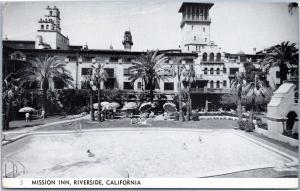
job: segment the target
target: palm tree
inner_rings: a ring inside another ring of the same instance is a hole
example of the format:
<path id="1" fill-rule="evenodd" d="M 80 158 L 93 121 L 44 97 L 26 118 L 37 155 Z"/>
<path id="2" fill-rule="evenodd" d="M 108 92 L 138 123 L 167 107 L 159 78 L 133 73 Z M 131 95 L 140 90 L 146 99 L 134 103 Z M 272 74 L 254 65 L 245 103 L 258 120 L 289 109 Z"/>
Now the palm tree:
<path id="1" fill-rule="evenodd" d="M 11 73 L 7 75 L 3 81 L 3 85 L 2 96 L 3 102 L 5 105 L 5 118 L 3 119 L 4 125 L 4 130 L 8 130 L 9 128 L 10 117 L 12 102 L 17 94 L 18 94 L 19 87 L 18 80 L 14 78 L 13 77 L 14 73 Z"/>
<path id="2" fill-rule="evenodd" d="M 73 82 L 72 84 L 73 79 L 69 70 L 66 69 L 66 63 L 65 63 L 63 58 L 62 57 L 54 56 L 52 57 L 47 55 L 45 56 L 40 56 L 33 59 L 28 62 L 30 64 L 18 72 L 20 76 L 20 80 L 29 84 L 30 85 L 33 83 L 40 82 L 43 96 L 42 107 L 42 108 L 46 113 L 47 111 L 47 91 L 51 88 L 51 84 L 53 84 L 54 80 L 58 80 L 62 82 L 65 86 L 69 86 L 67 85 L 73 86 Z"/>
<path id="3" fill-rule="evenodd" d="M 296 2 L 292 2 L 288 4 L 288 10 L 291 15 L 294 13 L 292 12 L 298 8 L 298 3 Z"/>
<path id="4" fill-rule="evenodd" d="M 186 120 L 190 121 L 191 105 L 192 105 L 191 101 L 190 90 L 192 82 L 194 82 L 196 77 L 194 66 L 192 63 L 190 65 L 189 63 L 189 68 L 185 68 L 185 70 L 183 72 L 184 79 L 183 80 L 184 83 L 186 88 L 187 97 L 187 101 L 186 108 L 187 106 L 186 116 Z"/>
<path id="5" fill-rule="evenodd" d="M 280 84 L 284 83 L 282 82 L 286 80 L 287 80 L 287 74 L 289 73 L 289 69 L 294 67 L 296 65 L 298 68 L 298 50 L 295 45 L 297 44 L 293 43 L 290 43 L 288 40 L 287 42 L 283 42 L 279 45 L 273 46 L 270 53 L 267 53 L 266 57 L 261 63 L 261 67 L 263 71 L 268 72 L 271 67 L 279 67 L 280 77 Z"/>
<path id="6" fill-rule="evenodd" d="M 98 98 L 98 114 L 97 118 L 100 124 L 101 120 L 102 122 L 101 111 L 101 89 L 102 83 L 106 81 L 108 77 L 108 75 L 104 67 L 105 67 L 105 62 L 102 61 L 101 58 L 96 58 L 96 63 L 92 65 L 93 68 L 95 72 L 94 71 L 93 79 L 95 83 L 97 88 Z"/>
<path id="7" fill-rule="evenodd" d="M 256 74 L 253 80 L 253 81 L 247 83 L 247 85 L 243 88 L 242 92 L 246 97 L 247 98 L 251 100 L 251 109 L 249 117 L 250 122 L 253 122 L 254 110 L 256 104 L 256 100 L 260 97 L 265 98 L 270 98 L 272 95 L 272 93 L 270 89 L 265 86 L 264 82 L 260 80 L 257 74 Z"/>
<path id="8" fill-rule="evenodd" d="M 232 94 L 237 96 L 237 104 L 238 118 L 238 122 L 242 121 L 242 95 L 243 91 L 242 91 L 245 86 L 246 82 L 243 73 L 236 73 L 235 77 L 236 78 L 232 80 L 231 85 Z"/>
<path id="9" fill-rule="evenodd" d="M 133 83 L 138 79 L 142 79 L 145 83 L 145 85 L 148 85 L 150 90 L 150 101 L 153 102 L 154 96 L 155 82 L 156 84 L 159 79 L 164 80 L 168 77 L 164 74 L 166 73 L 168 69 L 164 66 L 165 62 L 170 58 L 167 57 L 163 54 L 159 54 L 157 49 L 156 51 L 148 51 L 144 54 L 143 54 L 132 61 L 133 66 L 129 67 L 131 74 L 129 78 L 132 82 Z"/>
<path id="10" fill-rule="evenodd" d="M 184 121 L 182 106 L 182 89 L 181 85 L 182 81 L 181 76 L 182 76 L 184 71 L 185 71 L 185 67 L 182 63 L 182 58 L 180 57 L 177 57 L 173 58 L 173 64 L 171 66 L 173 74 L 173 76 L 177 76 L 177 88 L 178 94 L 179 112 L 179 121 Z"/>
<path id="11" fill-rule="evenodd" d="M 88 75 L 85 76 L 85 84 L 86 86 L 89 90 L 89 98 L 90 104 L 91 116 L 91 120 L 94 121 L 95 121 L 94 111 L 93 102 L 93 88 L 92 73 L 93 73 L 92 70 L 92 69 L 88 71 Z"/>

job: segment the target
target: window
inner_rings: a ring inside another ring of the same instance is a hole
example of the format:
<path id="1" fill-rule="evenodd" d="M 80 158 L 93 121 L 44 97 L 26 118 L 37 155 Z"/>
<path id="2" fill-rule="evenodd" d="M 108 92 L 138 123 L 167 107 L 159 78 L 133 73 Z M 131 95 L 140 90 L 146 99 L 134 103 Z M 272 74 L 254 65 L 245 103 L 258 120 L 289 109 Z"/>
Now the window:
<path id="1" fill-rule="evenodd" d="M 239 68 L 230 68 L 230 75 L 235 75 L 238 71 L 239 73 Z"/>
<path id="2" fill-rule="evenodd" d="M 115 77 L 114 74 L 114 69 L 112 68 L 105 68 L 105 70 L 109 78 L 114 78 Z"/>
<path id="3" fill-rule="evenodd" d="M 142 84 L 143 83 L 139 82 L 137 84 L 137 89 L 140 89 L 138 90 L 142 89 Z"/>
<path id="4" fill-rule="evenodd" d="M 227 70 L 224 66 L 223 71 L 223 73 L 226 74 L 227 72 Z"/>
<path id="5" fill-rule="evenodd" d="M 49 25 L 46 25 L 46 29 L 49 29 Z"/>
<path id="6" fill-rule="evenodd" d="M 82 68 L 81 71 L 81 75 L 91 75 L 92 73 L 92 68 Z"/>
<path id="7" fill-rule="evenodd" d="M 217 53 L 216 58 L 217 61 L 221 61 L 221 53 Z"/>
<path id="8" fill-rule="evenodd" d="M 188 52 L 189 50 L 189 46 L 187 46 Z"/>
<path id="9" fill-rule="evenodd" d="M 280 71 L 276 71 L 276 78 L 280 78 Z"/>
<path id="10" fill-rule="evenodd" d="M 210 74 L 213 74 L 214 73 L 214 69 L 212 68 L 210 68 Z"/>
<path id="11" fill-rule="evenodd" d="M 194 36 L 194 41 L 196 41 L 196 36 Z"/>
<path id="12" fill-rule="evenodd" d="M 220 81 L 217 81 L 216 84 L 216 88 L 220 88 Z"/>
<path id="13" fill-rule="evenodd" d="M 212 80 L 210 83 L 210 88 L 214 88 L 214 82 Z"/>
<path id="14" fill-rule="evenodd" d="M 193 30 L 194 26 L 195 25 L 191 25 L 191 29 Z"/>
<path id="15" fill-rule="evenodd" d="M 220 69 L 218 67 L 216 73 L 219 74 L 220 74 Z"/>
<path id="16" fill-rule="evenodd" d="M 204 70 L 204 74 L 207 74 L 208 69 L 206 67 Z"/>
<path id="17" fill-rule="evenodd" d="M 61 80 L 57 78 L 53 78 L 54 84 L 54 88 L 57 89 L 63 89 L 64 87 L 64 82 Z"/>
<path id="18" fill-rule="evenodd" d="M 165 82 L 164 85 L 164 90 L 174 90 L 174 83 L 172 82 Z"/>
<path id="19" fill-rule="evenodd" d="M 88 89 L 89 87 L 89 82 L 87 81 L 81 81 L 81 89 Z"/>
<path id="20" fill-rule="evenodd" d="M 124 72 L 124 76 L 130 76 L 131 74 L 130 69 L 128 68 L 124 68 L 123 72 L 124 70 L 123 74 Z"/>
<path id="21" fill-rule="evenodd" d="M 214 53 L 210 53 L 209 59 L 210 61 L 214 61 Z"/>
<path id="22" fill-rule="evenodd" d="M 202 56 L 202 58 L 203 56 L 202 61 L 207 61 L 207 53 L 205 51 Z"/>
<path id="23" fill-rule="evenodd" d="M 205 38 L 205 42 L 207 42 L 207 38 Z"/>
<path id="24" fill-rule="evenodd" d="M 50 11 L 50 16 L 52 16 L 52 11 Z"/>
<path id="25" fill-rule="evenodd" d="M 203 32 L 205 32 L 205 27 L 203 27 Z"/>
<path id="26" fill-rule="evenodd" d="M 223 82 L 223 87 L 227 87 L 227 81 L 225 79 Z"/>
<path id="27" fill-rule="evenodd" d="M 41 25 L 41 30 L 44 30 L 44 25 Z"/>
<path id="28" fill-rule="evenodd" d="M 294 97 L 295 95 L 294 99 L 294 103 L 298 103 L 298 92 L 295 92 L 295 93 Z"/>
<path id="29" fill-rule="evenodd" d="M 124 82 L 123 87 L 123 89 L 129 90 L 133 90 L 134 88 L 133 89 L 133 84 L 130 82 Z"/>

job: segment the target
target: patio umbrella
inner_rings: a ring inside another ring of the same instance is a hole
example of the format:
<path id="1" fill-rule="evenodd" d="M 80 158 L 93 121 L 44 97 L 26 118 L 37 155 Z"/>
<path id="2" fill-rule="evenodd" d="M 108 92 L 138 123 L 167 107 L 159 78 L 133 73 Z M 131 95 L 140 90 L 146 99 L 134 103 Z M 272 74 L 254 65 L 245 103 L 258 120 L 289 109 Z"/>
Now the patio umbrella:
<path id="1" fill-rule="evenodd" d="M 177 111 L 176 106 L 174 103 L 165 103 L 163 106 L 164 110 L 167 112 L 176 112 Z"/>
<path id="2" fill-rule="evenodd" d="M 135 109 L 137 108 L 137 104 L 134 102 L 127 102 L 122 109 L 122 110 L 126 110 Z"/>
<path id="3" fill-rule="evenodd" d="M 110 104 L 109 102 L 101 102 L 100 105 L 101 103 L 101 107 L 106 108 L 108 108 Z M 94 109 L 98 109 L 98 103 L 94 103 L 93 105 Z"/>
<path id="4" fill-rule="evenodd" d="M 116 102 L 111 102 L 113 103 L 109 103 L 111 104 L 109 105 L 111 109 L 115 109 L 121 106 L 120 105 L 120 104 Z"/>
<path id="5" fill-rule="evenodd" d="M 142 113 L 144 113 L 148 111 L 152 108 L 152 103 L 151 102 L 147 102 L 142 104 L 141 105 L 139 109 Z"/>
<path id="6" fill-rule="evenodd" d="M 30 107 L 25 107 L 23 108 L 22 108 L 18 111 L 21 112 L 27 112 L 25 113 L 29 112 L 33 112 L 36 111 L 34 108 Z"/>

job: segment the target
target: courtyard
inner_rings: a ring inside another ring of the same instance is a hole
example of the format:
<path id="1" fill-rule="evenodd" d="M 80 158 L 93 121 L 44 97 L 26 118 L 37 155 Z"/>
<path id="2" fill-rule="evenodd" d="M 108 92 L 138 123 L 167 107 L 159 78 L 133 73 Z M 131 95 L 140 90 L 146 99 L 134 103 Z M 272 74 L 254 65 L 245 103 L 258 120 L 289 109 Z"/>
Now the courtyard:
<path id="1" fill-rule="evenodd" d="M 125 177 L 152 178 L 165 177 L 235 177 L 297 177 L 298 169 L 297 148 L 269 139 L 263 138 L 255 132 L 249 133 L 236 129 L 238 122 L 231 120 L 206 120 L 183 122 L 148 119 L 146 125 L 136 124 L 130 124 L 130 119 L 107 120 L 101 123 L 91 121 L 86 117 L 45 125 L 12 130 L 4 133 L 7 140 L 12 140 L 3 147 L 3 159 L 6 165 L 6 172 L 11 171 L 11 167 L 7 161 L 13 161 L 18 167 L 17 177 L 79 177 L 106 177 L 114 177 L 118 178 Z M 87 150 L 91 152 L 93 156 L 89 158 Z M 17 161 L 23 165 L 18 165 Z"/>

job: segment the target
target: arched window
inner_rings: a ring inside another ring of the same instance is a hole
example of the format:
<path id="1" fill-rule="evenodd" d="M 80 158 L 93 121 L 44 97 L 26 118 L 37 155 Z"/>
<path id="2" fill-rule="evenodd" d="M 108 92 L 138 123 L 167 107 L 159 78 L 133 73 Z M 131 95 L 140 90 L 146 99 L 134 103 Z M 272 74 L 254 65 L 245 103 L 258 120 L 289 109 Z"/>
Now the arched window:
<path id="1" fill-rule="evenodd" d="M 203 59 L 201 60 L 206 61 L 207 61 L 207 53 L 205 51 L 203 54 Z"/>
<path id="2" fill-rule="evenodd" d="M 49 29 L 49 25 L 46 25 L 46 29 Z"/>
<path id="3" fill-rule="evenodd" d="M 52 16 L 52 11 L 50 11 L 50 16 Z"/>
<path id="4" fill-rule="evenodd" d="M 212 81 L 210 81 L 210 88 L 214 88 L 214 82 Z"/>
<path id="5" fill-rule="evenodd" d="M 213 74 L 214 73 L 214 69 L 212 68 L 210 68 L 210 74 Z"/>
<path id="6" fill-rule="evenodd" d="M 217 61 L 221 61 L 221 53 L 217 53 L 216 58 Z"/>
<path id="7" fill-rule="evenodd" d="M 207 74 L 208 69 L 206 67 L 204 70 L 204 74 Z"/>
<path id="8" fill-rule="evenodd" d="M 223 73 L 226 74 L 226 71 L 227 73 L 225 66 L 223 69 Z"/>
<path id="9" fill-rule="evenodd" d="M 44 30 L 44 25 L 41 25 L 41 30 Z"/>
<path id="10" fill-rule="evenodd" d="M 214 61 L 214 53 L 210 53 L 209 57 L 209 61 Z"/>
<path id="11" fill-rule="evenodd" d="M 217 69 L 216 73 L 219 74 L 220 74 L 220 68 L 217 68 Z"/>
<path id="12" fill-rule="evenodd" d="M 294 103 L 298 103 L 298 92 L 295 92 L 294 97 Z"/>
<path id="13" fill-rule="evenodd" d="M 194 41 L 196 41 L 196 36 L 194 36 Z"/>
<path id="14" fill-rule="evenodd" d="M 216 84 L 216 88 L 220 88 L 220 81 L 217 81 Z"/>

